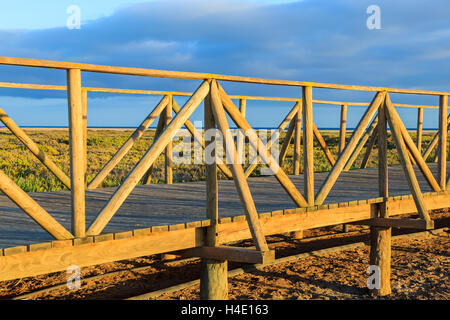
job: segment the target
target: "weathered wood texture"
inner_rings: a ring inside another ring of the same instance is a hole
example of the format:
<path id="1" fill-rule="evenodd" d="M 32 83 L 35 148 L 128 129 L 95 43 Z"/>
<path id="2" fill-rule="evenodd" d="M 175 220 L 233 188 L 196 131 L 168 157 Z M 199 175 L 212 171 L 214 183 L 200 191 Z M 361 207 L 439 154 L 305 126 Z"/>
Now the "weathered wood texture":
<path id="1" fill-rule="evenodd" d="M 71 183 L 70 179 L 39 147 L 12 119 L 8 116 L 4 110 L 0 108 L 0 121 L 5 124 L 5 125 L 26 147 L 55 175 L 69 190 L 71 187 Z"/>
<path id="2" fill-rule="evenodd" d="M 71 188 L 72 196 L 71 200 L 72 206 L 72 233 L 77 237 L 84 237 L 86 232 L 85 215 L 85 167 L 86 163 L 85 154 L 86 148 L 84 145 L 85 130 L 83 128 L 83 107 L 81 81 L 81 73 L 80 69 L 71 69 L 67 71 L 67 88 L 69 123 L 69 140 L 71 183 Z"/>
<path id="3" fill-rule="evenodd" d="M 106 164 L 100 171 L 92 180 L 88 185 L 88 189 L 94 189 L 98 187 L 106 177 L 123 158 L 136 142 L 141 138 L 145 131 L 156 119 L 166 107 L 169 101 L 169 97 L 164 96 L 158 104 L 142 122 L 132 134 L 124 143 Z"/>
<path id="4" fill-rule="evenodd" d="M 123 204 L 103 232 L 109 233 L 153 226 L 172 225 L 188 222 L 205 220 L 205 199 L 206 191 L 205 182 L 192 182 L 190 183 L 176 183 L 172 185 L 156 184 L 137 186 Z M 9 247 L 51 241 L 51 237 L 19 208 L 4 195 L 0 195 L 0 247 Z M 356 200 L 362 200 L 379 197 L 378 184 L 378 170 L 374 168 L 342 172 L 325 203 L 335 203 Z M 271 212 L 295 207 L 291 199 L 273 176 L 248 178 L 249 185 L 258 212 Z M 38 203 L 60 223 L 70 231 L 70 190 L 44 193 L 29 193 L 30 197 Z M 220 217 L 240 216 L 244 214 L 236 189 L 232 180 L 219 180 L 219 199 Z M 89 225 L 95 218 L 97 214 L 117 188 L 103 188 L 86 192 L 86 221 Z M 389 167 L 389 184 L 390 196 L 395 196 L 411 194 L 401 166 Z M 414 167 L 422 192 L 433 192 L 419 169 Z M 327 176 L 327 173 L 315 173 L 316 192 Z M 298 189 L 303 185 L 303 176 L 288 176 Z M 409 212 L 415 212 L 415 206 L 412 197 L 403 208 Z M 437 164 L 428 164 L 434 175 L 437 175 Z M 397 211 L 403 209 L 394 207 L 389 210 Z M 292 231 L 300 230 L 301 228 L 290 230 Z"/>
<path id="5" fill-rule="evenodd" d="M 267 244 L 261 230 L 257 211 L 242 165 L 238 163 L 236 147 L 227 121 L 225 111 L 222 104 L 216 80 L 211 83 L 211 107 L 214 115 L 214 119 L 218 128 L 222 133 L 224 137 L 224 147 L 226 151 L 227 158 L 231 158 L 231 164 L 228 165 L 233 174 L 233 179 L 243 207 L 248 219 L 248 224 L 253 236 L 254 243 L 259 251 L 267 251 L 268 249 Z"/>
<path id="6" fill-rule="evenodd" d="M 201 80 L 213 78 L 219 81 L 226 81 L 248 83 L 293 86 L 312 86 L 318 88 L 341 89 L 346 90 L 372 91 L 376 92 L 383 91 L 397 93 L 422 94 L 425 95 L 450 95 L 450 92 L 395 88 L 378 87 L 370 86 L 346 85 L 288 80 L 265 79 L 259 78 L 213 74 L 190 72 L 159 70 L 151 69 L 123 67 L 87 64 L 68 62 L 22 58 L 8 57 L 0 57 L 0 64 L 5 65 L 25 66 L 32 67 L 59 69 L 64 69 L 66 70 L 76 68 L 88 72 L 107 73 L 128 75 L 152 77 L 165 78 L 182 79 Z"/>
<path id="7" fill-rule="evenodd" d="M 87 232 L 88 235 L 92 235 L 99 234 L 105 227 L 144 175 L 174 136 L 176 132 L 186 121 L 195 110 L 198 105 L 202 102 L 208 93 L 209 89 L 209 84 L 205 80 L 202 84 L 187 102 L 183 108 L 171 122 L 169 126 L 162 132 L 160 137 L 155 141 L 142 158 L 129 174 L 125 180 L 113 195 L 109 201 L 100 212 L 96 220 L 90 226 Z"/>
<path id="8" fill-rule="evenodd" d="M 204 220 L 180 225 L 163 226 L 111 234 L 107 234 L 81 239 L 57 241 L 35 246 L 23 247 L 4 249 L 4 256 L 0 256 L 0 281 L 65 270 L 70 265 L 86 266 L 96 264 L 155 254 L 166 253 L 204 246 L 204 229 L 208 224 Z M 301 229 L 306 229 L 370 219 L 376 217 L 378 204 L 384 199 L 373 199 L 368 201 L 334 204 L 324 208 L 307 211 L 303 208 L 275 211 L 267 213 L 261 218 L 262 228 L 265 235 L 289 232 Z M 220 224 L 218 229 L 219 237 L 219 243 L 226 243 L 251 238 L 247 222 L 240 216 Z M 388 199 L 389 212 L 391 216 L 416 212 L 414 201 L 408 197 L 400 199 Z M 450 207 L 450 195 L 445 193 L 427 195 L 425 199 L 426 205 L 431 209 L 445 208 Z"/>
<path id="9" fill-rule="evenodd" d="M 439 184 L 442 190 L 446 190 L 446 182 L 447 178 L 446 171 L 447 147 L 447 134 L 448 136 L 447 128 L 447 124 L 446 117 L 447 119 L 448 100 L 448 96 L 440 96 L 439 103 L 440 106 L 439 111 L 439 159 L 438 174 Z"/>
<path id="10" fill-rule="evenodd" d="M 402 123 L 395 110 L 390 100 L 389 95 L 386 95 L 385 104 L 386 114 L 396 145 L 400 159 L 400 161 L 403 167 L 407 181 L 415 202 L 418 210 L 419 214 L 423 219 L 430 220 L 429 214 L 427 209 L 424 204 L 423 197 L 418 181 L 409 157 L 407 151 L 404 138 L 401 132 L 401 127 Z"/>
<path id="11" fill-rule="evenodd" d="M 313 116 L 312 93 L 312 87 L 302 87 L 303 107 L 303 160 L 304 178 L 304 192 L 305 196 L 308 206 L 313 206 L 315 197 L 314 190 L 314 167 L 313 124 Z"/>
<path id="12" fill-rule="evenodd" d="M 423 131 L 423 108 L 418 108 L 417 122 L 416 141 L 416 145 L 419 152 L 420 154 L 422 150 Z"/>
<path id="13" fill-rule="evenodd" d="M 340 122 L 339 141 L 339 153 L 340 153 L 344 150 L 346 143 L 346 138 L 347 118 L 347 108 L 348 108 L 347 104 L 343 104 L 341 107 Z"/>
<path id="14" fill-rule="evenodd" d="M 359 122 L 348 143 L 336 161 L 336 162 L 332 169 L 328 175 L 327 179 L 320 189 L 316 197 L 315 201 L 316 205 L 320 205 L 324 202 L 339 176 L 342 172 L 346 164 L 356 147 L 358 142 L 363 135 L 370 121 L 374 115 L 377 111 L 380 104 L 384 101 L 385 93 L 379 92 L 374 98 L 372 102 Z"/>

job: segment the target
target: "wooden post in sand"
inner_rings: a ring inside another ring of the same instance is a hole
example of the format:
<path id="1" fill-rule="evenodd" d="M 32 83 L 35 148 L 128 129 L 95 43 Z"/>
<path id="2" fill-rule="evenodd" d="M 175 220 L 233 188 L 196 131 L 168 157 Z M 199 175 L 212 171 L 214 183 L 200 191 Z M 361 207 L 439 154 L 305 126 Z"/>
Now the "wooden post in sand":
<path id="1" fill-rule="evenodd" d="M 370 227 L 371 233 L 370 246 L 370 264 L 375 274 L 371 275 L 376 278 L 373 284 L 372 282 L 373 287 L 369 287 L 371 294 L 375 296 L 385 296 L 391 293 L 390 279 L 391 269 L 391 228 L 375 227 Z M 387 208 L 388 186 L 387 144 L 387 124 L 385 102 L 379 107 L 378 118 L 378 165 L 379 187 L 379 195 L 385 199 L 384 202 L 379 204 L 378 216 L 386 219 L 389 215 Z"/>
<path id="2" fill-rule="evenodd" d="M 224 300 L 228 298 L 228 272 L 227 261 L 220 261 L 208 259 L 202 259 L 200 286 L 200 300 Z M 206 232 L 205 246 L 217 246 L 217 236 L 216 236 L 218 221 L 218 193 L 217 170 L 217 164 L 215 160 L 212 164 L 206 163 L 206 190 L 207 194 L 206 199 L 206 214 L 208 219 L 210 219 L 210 225 Z M 216 125 L 211 106 L 211 93 L 204 99 L 204 109 L 205 131 L 211 129 L 215 129 Z M 205 141 L 206 146 L 217 142 L 213 141 Z M 215 156 L 215 151 L 211 156 Z"/>

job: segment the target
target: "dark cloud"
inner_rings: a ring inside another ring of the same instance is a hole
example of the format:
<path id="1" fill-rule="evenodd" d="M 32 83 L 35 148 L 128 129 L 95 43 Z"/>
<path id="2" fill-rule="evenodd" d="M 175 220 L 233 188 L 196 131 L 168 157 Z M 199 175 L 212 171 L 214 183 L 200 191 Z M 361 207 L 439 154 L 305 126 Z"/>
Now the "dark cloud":
<path id="1" fill-rule="evenodd" d="M 450 7 L 446 0 L 426 1 L 376 1 L 381 8 L 382 30 L 370 30 L 366 29 L 366 9 L 374 1 L 354 0 L 331 1 L 313 0 L 281 4 L 261 4 L 236 0 L 228 1 L 173 0 L 143 3 L 120 10 L 113 15 L 84 23 L 80 31 L 63 28 L 27 31 L 0 31 L 1 55 L 102 64 L 217 73 L 272 78 L 338 83 L 448 90 L 450 86 L 450 27 L 449 23 Z M 149 79 L 119 76 L 84 74 L 85 84 L 93 86 L 156 89 L 193 90 L 196 84 L 189 81 Z M 58 71 L 7 67 L 1 66 L 0 81 L 64 84 L 65 80 L 64 72 Z M 236 93 L 298 95 L 299 89 L 229 84 L 228 88 Z M 24 94 L 34 98 L 54 97 L 54 93 L 32 91 Z M 24 96 L 23 91 L 1 90 L 0 94 Z M 371 99 L 362 93 L 345 93 L 355 99 Z M 338 96 L 333 92 L 320 92 L 321 98 Z"/>

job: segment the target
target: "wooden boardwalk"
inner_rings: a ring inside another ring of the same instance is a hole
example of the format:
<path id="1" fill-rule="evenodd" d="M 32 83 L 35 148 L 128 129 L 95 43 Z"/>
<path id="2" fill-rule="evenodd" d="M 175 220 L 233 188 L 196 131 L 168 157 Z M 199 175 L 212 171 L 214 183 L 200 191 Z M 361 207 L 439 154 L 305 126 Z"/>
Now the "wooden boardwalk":
<path id="1" fill-rule="evenodd" d="M 266 263 L 275 259 L 275 251 L 269 249 L 265 236 L 340 224 L 354 223 L 371 226 L 370 264 L 380 267 L 380 288 L 371 290 L 372 294 L 382 296 L 390 294 L 391 228 L 433 229 L 434 225 L 429 215 L 429 210 L 450 208 L 450 178 L 447 174 L 449 116 L 448 101 L 449 92 L 307 82 L 303 81 L 267 79 L 201 73 L 120 67 L 5 57 L 0 57 L 0 65 L 66 70 L 67 82 L 64 86 L 0 82 L 0 87 L 36 90 L 67 91 L 68 105 L 70 175 L 65 172 L 0 108 L 0 120 L 70 191 L 27 194 L 4 172 L 0 170 L 0 228 L 0 257 L 0 281 L 9 280 L 66 270 L 70 265 L 87 266 L 162 253 L 170 253 L 206 259 L 202 267 L 201 299 L 226 299 L 228 294 L 227 279 L 227 262 Z M 91 92 L 154 95 L 163 97 L 90 183 L 86 186 L 88 97 Z M 222 144 L 228 156 L 236 156 L 228 167 L 216 160 L 206 164 L 206 182 L 172 184 L 174 136 L 184 126 L 206 152 L 215 151 L 216 140 L 200 133 L 189 119 L 198 108 L 203 108 L 205 133 L 210 129 L 226 138 Z M 269 152 L 272 142 L 264 143 L 246 119 L 246 100 L 265 100 L 295 103 L 279 126 L 279 130 L 287 129 L 278 162 Z M 88 72 L 145 77 L 202 81 L 193 93 L 184 92 L 83 87 L 82 74 Z M 118 188 L 96 189 L 157 118 L 158 123 L 154 142 Z M 230 124 L 227 116 L 247 136 L 249 145 L 257 152 L 261 162 L 270 163 L 276 176 L 247 179 L 255 166 L 244 169 L 236 157 L 237 144 L 230 134 Z M 336 105 L 341 108 L 338 154 L 332 154 L 314 121 L 314 104 Z M 228 82 L 296 87 L 301 95 L 289 98 L 237 96 L 229 95 L 223 84 Z M 326 101 L 313 99 L 313 88 L 372 92 L 374 96 L 371 102 Z M 438 109 L 438 129 L 428 146 L 423 146 L 423 122 L 425 109 Z M 165 185 L 136 186 L 140 180 L 149 183 L 153 165 L 164 152 Z M 395 107 L 417 108 L 417 131 L 414 141 Z M 439 97 L 439 105 L 432 106 L 403 104 L 396 101 L 402 96 L 413 94 Z M 351 135 L 347 140 L 347 106 L 368 106 Z M 315 139 L 332 167 L 329 173 L 314 173 Z M 367 146 L 360 168 L 365 168 L 373 149 L 377 149 L 378 168 L 348 171 L 363 149 Z M 283 164 L 291 140 L 295 143 L 292 170 L 295 176 L 288 176 L 276 163 Z M 401 165 L 388 169 L 388 151 L 392 141 Z M 229 246 L 234 242 L 250 238 L 254 239 L 255 249 Z M 217 169 L 233 180 L 217 181 Z M 418 213 L 419 219 L 394 218 L 395 216 Z M 189 97 L 181 107 L 174 98 Z M 239 99 L 239 108 L 233 100 Z M 299 175 L 301 166 L 305 174 Z"/>
<path id="2" fill-rule="evenodd" d="M 142 185 L 135 188 L 129 197 L 102 233 L 118 232 L 158 225 L 169 225 L 206 219 L 205 206 L 205 182 Z M 0 195 L 0 244 L 1 248 L 51 241 L 52 237 L 41 228 L 19 208 L 5 196 Z M 378 197 L 378 168 L 353 170 L 342 173 L 327 199 L 326 203 L 335 203 L 374 198 Z M 297 207 L 273 176 L 248 179 L 257 210 L 261 213 Z M 57 192 L 33 193 L 29 194 L 64 226 L 70 229 L 71 214 L 70 191 L 59 191 Z M 244 214 L 233 180 L 219 180 L 219 217 L 235 216 Z M 104 205 L 116 188 L 105 188 L 86 192 L 86 223 L 90 224 Z M 401 166 L 394 166 L 389 168 L 389 191 L 391 196 L 411 194 Z M 420 171 L 414 168 L 423 193 L 432 191 Z M 316 193 L 329 172 L 315 174 Z M 303 175 L 289 177 L 300 191 L 303 187 Z M 429 166 L 435 176 L 437 173 L 437 164 L 432 162 Z"/>

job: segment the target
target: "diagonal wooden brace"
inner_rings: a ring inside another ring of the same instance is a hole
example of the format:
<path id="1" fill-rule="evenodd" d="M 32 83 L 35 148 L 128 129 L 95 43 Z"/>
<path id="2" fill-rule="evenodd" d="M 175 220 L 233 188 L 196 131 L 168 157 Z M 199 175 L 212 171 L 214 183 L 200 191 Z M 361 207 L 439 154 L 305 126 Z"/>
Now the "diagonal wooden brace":
<path id="1" fill-rule="evenodd" d="M 108 223 L 147 171 L 156 160 L 167 145 L 172 140 L 176 133 L 176 130 L 180 129 L 195 110 L 208 94 L 210 86 L 208 81 L 204 81 L 196 91 L 186 103 L 180 112 L 179 112 L 160 136 L 151 146 L 139 162 L 129 174 L 118 189 L 114 193 L 105 206 L 104 206 L 95 220 L 88 229 L 87 235 L 96 235 L 100 233 Z"/>
<path id="2" fill-rule="evenodd" d="M 236 148 L 234 142 L 226 117 L 225 111 L 222 104 L 217 86 L 217 82 L 214 79 L 211 84 L 211 103 L 212 109 L 217 126 L 224 136 L 224 140 L 227 157 L 233 156 L 231 160 L 230 169 L 233 174 L 234 182 L 243 207 L 248 219 L 247 221 L 258 251 L 268 251 L 268 247 L 259 221 L 258 215 L 242 166 L 238 161 Z"/>
<path id="3" fill-rule="evenodd" d="M 56 239 L 61 240 L 74 238 L 72 234 L 58 222 L 34 200 L 7 176 L 4 172 L 0 170 L 0 190 L 27 214 L 46 231 Z"/>
<path id="4" fill-rule="evenodd" d="M 405 143 L 401 132 L 399 120 L 395 115 L 395 111 L 387 93 L 386 95 L 385 104 L 386 110 L 386 114 L 398 151 L 402 166 L 404 170 L 406 178 L 420 217 L 428 221 L 431 220 L 428 213 L 424 203 L 422 194 L 413 168 L 409 157 L 407 151 Z"/>
<path id="5" fill-rule="evenodd" d="M 71 182 L 69 177 L 48 157 L 28 135 L 7 115 L 5 111 L 0 108 L 0 121 L 4 123 L 7 128 L 37 157 L 49 170 L 51 172 L 69 189 L 71 188 Z"/>
<path id="6" fill-rule="evenodd" d="M 203 150 L 205 149 L 205 142 L 202 136 L 195 128 L 195 127 L 190 120 L 186 120 L 185 126 L 187 129 L 195 139 L 201 145 Z M 222 171 L 227 178 L 232 178 L 232 174 L 231 172 L 226 165 L 222 164 L 217 164 L 218 168 Z M 176 115 L 180 110 L 180 108 L 178 104 L 173 99 L 173 111 L 174 111 Z"/>
<path id="7" fill-rule="evenodd" d="M 291 124 L 295 119 L 295 117 L 298 111 L 301 101 L 298 101 L 290 111 L 283 121 L 280 124 L 277 129 L 280 130 L 284 130 L 288 123 L 289 123 L 289 127 L 288 131 L 289 131 Z M 255 170 L 258 164 L 257 162 L 254 163 L 249 165 L 245 171 L 245 177 L 249 177 L 254 170 Z M 270 149 L 271 146 L 273 141 L 277 141 L 279 137 L 279 133 L 277 130 L 276 134 L 277 136 L 267 142 L 267 149 Z M 258 157 L 257 160 L 258 162 Z"/>
<path id="8" fill-rule="evenodd" d="M 315 204 L 320 206 L 324 202 L 343 169 L 355 148 L 358 142 L 364 133 L 371 119 L 375 114 L 377 112 L 378 108 L 384 100 L 385 96 L 385 92 L 378 92 L 364 114 L 346 146 L 339 156 L 334 166 L 328 175 L 326 179 L 320 189 L 316 197 Z"/>
<path id="9" fill-rule="evenodd" d="M 114 155 L 94 178 L 89 184 L 87 188 L 90 190 L 97 188 L 111 171 L 114 169 L 121 160 L 139 139 L 141 138 L 145 131 L 154 121 L 161 113 L 169 102 L 168 96 L 164 96 L 158 104 L 154 109 L 139 126 L 127 140 L 118 150 Z"/>
<path id="10" fill-rule="evenodd" d="M 220 85 L 218 85 L 221 99 L 225 109 L 231 118 L 236 124 L 240 128 L 248 135 L 250 142 L 257 151 L 264 162 L 270 166 L 277 179 L 295 203 L 300 207 L 306 207 L 308 206 L 305 199 L 292 182 L 273 157 L 269 153 L 265 145 L 261 141 L 254 130 L 251 127 L 243 116 Z"/>

